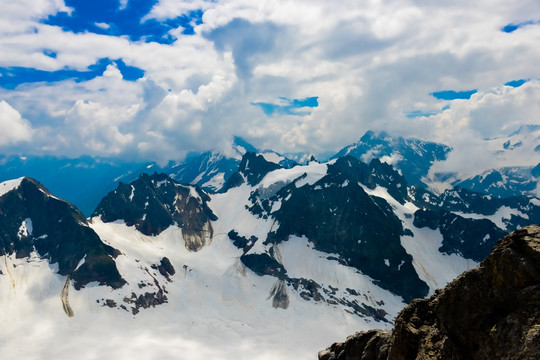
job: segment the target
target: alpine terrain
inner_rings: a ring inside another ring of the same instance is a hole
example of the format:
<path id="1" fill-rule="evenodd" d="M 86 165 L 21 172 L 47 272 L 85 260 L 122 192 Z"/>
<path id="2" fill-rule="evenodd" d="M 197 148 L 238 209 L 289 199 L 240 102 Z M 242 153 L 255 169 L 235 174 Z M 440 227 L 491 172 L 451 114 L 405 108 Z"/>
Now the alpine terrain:
<path id="1" fill-rule="evenodd" d="M 467 271 L 428 299 L 417 299 L 398 314 L 393 331 L 373 330 L 356 334 L 348 338 L 345 343 L 337 343 L 319 353 L 319 360 L 355 359 L 536 359 L 540 357 L 539 332 L 540 312 L 539 293 L 540 277 L 540 226 L 529 226 L 513 233 L 502 239 L 487 259 L 474 269 Z"/>
<path id="2" fill-rule="evenodd" d="M 148 171 L 105 180 L 116 187 L 101 197 L 87 217 L 71 203 L 50 192 L 37 178 L 21 177 L 0 183 L 0 336 L 1 358 L 70 358 L 285 359 L 312 359 L 325 346 L 360 330 L 406 327 L 403 314 L 423 311 L 435 316 L 431 303 L 448 292 L 439 290 L 463 272 L 479 266 L 499 269 L 491 250 L 507 233 L 540 222 L 540 200 L 527 191 L 509 194 L 491 194 L 492 186 L 476 191 L 448 183 L 441 192 L 426 186 L 434 165 L 448 158 L 453 150 L 444 145 L 368 132 L 357 144 L 349 146 L 328 161 L 318 162 L 313 158 L 300 164 L 272 151 L 260 151 L 238 138 L 233 141 L 235 152 L 228 155 L 210 151 L 164 167 L 146 165 Z M 497 284 L 504 279 L 505 269 L 490 272 L 490 281 Z M 509 240 L 502 240 L 493 254 L 500 253 Z M 515 234 L 532 234 L 533 227 Z M 375 337 L 382 343 L 389 333 Z M 431 300 L 413 300 L 431 296 Z"/>

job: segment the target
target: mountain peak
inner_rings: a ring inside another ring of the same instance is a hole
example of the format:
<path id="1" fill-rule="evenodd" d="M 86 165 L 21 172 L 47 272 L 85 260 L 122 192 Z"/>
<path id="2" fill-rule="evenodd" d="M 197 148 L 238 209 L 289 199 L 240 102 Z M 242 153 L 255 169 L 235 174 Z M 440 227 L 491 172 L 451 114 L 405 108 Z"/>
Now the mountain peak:
<path id="1" fill-rule="evenodd" d="M 0 184 L 0 197 L 9 192 L 13 190 L 18 188 L 23 180 L 27 178 L 24 177 L 19 177 L 21 178 L 10 180 L 5 181 L 1 183 Z"/>
<path id="2" fill-rule="evenodd" d="M 385 132 L 376 133 L 370 130 L 366 132 L 358 142 L 345 147 L 330 159 L 333 159 L 347 155 L 351 155 L 368 164 L 372 159 L 376 158 L 398 169 L 408 182 L 414 185 L 422 185 L 424 177 L 428 174 L 429 170 L 434 162 L 444 160 L 452 149 L 446 145 L 415 139 L 406 139 L 402 137 L 393 137 Z"/>
<path id="3" fill-rule="evenodd" d="M 54 196 L 38 182 L 31 178 L 26 177 L 0 184 L 0 188 L 8 189 L 6 183 L 13 185 L 12 189 L 1 196 L 2 211 L 0 215 L 0 227 L 3 233 L 0 243 L 0 255 L 9 255 L 14 253 L 16 258 L 22 258 L 29 257 L 35 250 L 41 256 L 49 260 L 51 264 L 58 263 L 58 271 L 60 275 L 68 276 L 75 281 L 75 287 L 79 288 L 94 281 L 116 288 L 121 287 L 125 282 L 118 272 L 113 258 L 116 254 L 116 250 L 102 242 L 96 233 L 89 227 L 84 215 L 71 204 Z"/>
<path id="4" fill-rule="evenodd" d="M 154 173 L 153 175 L 141 174 L 139 178 L 129 184 L 120 183 L 117 189 L 109 193 L 100 203 L 92 216 L 99 216 L 103 222 L 110 222 L 122 219 L 129 226 L 133 226 L 145 235 L 158 235 L 170 226 L 175 225 L 182 228 L 182 235 L 187 249 L 191 251 L 198 251 L 208 242 L 212 239 L 213 231 L 211 221 L 217 219 L 206 203 L 210 200 L 207 194 L 196 186 L 179 184 L 167 175 L 162 173 Z"/>
<path id="5" fill-rule="evenodd" d="M 256 148 L 240 136 L 234 136 L 233 139 L 233 147 L 242 155 L 243 155 L 247 152 L 258 152 L 257 148 Z"/>

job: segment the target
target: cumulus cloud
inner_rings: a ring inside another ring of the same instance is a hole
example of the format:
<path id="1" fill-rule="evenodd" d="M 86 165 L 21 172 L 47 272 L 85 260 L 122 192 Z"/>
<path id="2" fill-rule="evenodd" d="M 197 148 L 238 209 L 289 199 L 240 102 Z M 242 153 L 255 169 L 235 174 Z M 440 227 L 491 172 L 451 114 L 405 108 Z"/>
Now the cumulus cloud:
<path id="1" fill-rule="evenodd" d="M 69 79 L 52 83 L 21 84 L 13 89 L 0 89 L 0 97 L 22 114 L 30 126 L 48 134 L 45 140 L 29 143 L 26 150 L 71 155 L 75 152 L 143 158 L 179 159 L 189 150 L 206 150 L 227 142 L 233 134 L 243 136 L 258 146 L 284 152 L 304 151 L 314 153 L 336 150 L 358 139 L 367 130 L 384 130 L 392 134 L 444 142 L 454 147 L 465 146 L 477 152 L 480 139 L 506 135 L 525 123 L 538 124 L 538 77 L 540 25 L 532 24 L 507 34 L 501 27 L 540 18 L 540 3 L 532 0 L 516 2 L 483 0 L 474 2 L 459 0 L 450 4 L 418 0 L 406 1 L 368 1 L 360 5 L 353 0 L 330 3 L 324 0 L 265 1 L 255 2 L 244 1 L 160 0 L 142 20 L 161 22 L 202 10 L 202 21 L 192 20 L 193 34 L 185 34 L 182 27 L 170 31 L 176 40 L 168 44 L 88 32 L 74 33 L 39 21 L 66 9 L 61 0 L 25 0 L 8 6 L 0 16 L 0 63 L 6 74 L 15 66 L 52 72 L 63 69 L 86 71 L 100 59 L 122 59 L 124 65 L 144 70 L 144 77 L 134 81 L 125 81 L 116 64 L 110 64 L 103 73 L 88 81 Z M 253 103 L 273 104 L 276 99 L 304 99 L 317 97 L 318 106 L 305 111 L 266 114 Z M 464 91 L 477 89 L 470 99 L 445 100 L 429 95 L 441 91 Z M 516 79 L 534 79 L 516 88 L 501 85 Z M 120 10 L 129 6 L 129 1 L 120 1 Z"/>
<path id="2" fill-rule="evenodd" d="M 2 128 L 2 133 L 0 136 L 0 147 L 16 144 L 26 141 L 31 141 L 34 131 L 28 121 L 22 118 L 20 113 L 4 101 L 0 101 L 0 128 Z"/>
<path id="3" fill-rule="evenodd" d="M 538 146 L 539 132 L 520 136 L 517 141 L 508 136 L 519 130 L 523 124 L 533 124 L 540 125 L 540 104 L 538 100 L 540 93 L 540 81 L 531 81 L 519 87 L 501 86 L 490 91 L 473 95 L 470 100 L 460 100 L 450 108 L 439 114 L 428 117 L 418 121 L 424 126 L 430 128 L 436 139 L 453 147 L 453 150 L 446 161 L 435 164 L 431 171 L 432 178 L 436 177 L 436 173 L 454 173 L 460 178 L 468 177 L 489 169 L 507 166 L 526 166 L 535 165 L 540 162 L 540 153 L 534 149 Z M 519 146 L 503 146 L 508 140 L 510 144 L 520 142 Z"/>

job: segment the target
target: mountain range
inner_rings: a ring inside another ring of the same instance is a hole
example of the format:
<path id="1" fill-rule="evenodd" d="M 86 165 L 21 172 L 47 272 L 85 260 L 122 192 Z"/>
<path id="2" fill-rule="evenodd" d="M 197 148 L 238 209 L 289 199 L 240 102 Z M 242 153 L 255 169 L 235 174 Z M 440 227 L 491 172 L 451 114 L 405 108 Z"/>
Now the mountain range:
<path id="1" fill-rule="evenodd" d="M 141 162 L 110 158 L 100 158 L 85 156 L 74 158 L 29 155 L 23 156 L 0 156 L 0 182 L 26 176 L 37 179 L 54 193 L 76 205 L 86 216 L 90 216 L 102 198 L 109 192 L 115 189 L 119 182 L 128 183 L 135 180 L 141 173 L 164 172 L 180 183 L 193 184 L 213 193 L 222 191 L 226 182 L 237 169 L 244 154 L 250 152 L 261 154 L 268 160 L 289 168 L 297 164 L 304 165 L 315 157 L 310 154 L 280 154 L 270 150 L 259 150 L 240 137 L 234 137 L 228 150 L 224 152 L 212 150 L 201 153 L 191 153 L 182 161 L 170 161 L 165 166 L 151 161 Z M 347 146 L 328 158 L 320 158 L 322 162 L 349 155 L 367 163 L 374 158 L 394 166 L 407 180 L 410 185 L 420 185 L 439 193 L 456 186 L 498 197 L 507 197 L 523 195 L 540 196 L 540 147 L 538 143 L 540 136 L 540 128 L 532 125 L 523 127 L 506 138 L 485 140 L 486 146 L 491 151 L 493 159 L 504 158 L 504 154 L 516 153 L 520 158 L 530 158 L 527 166 L 509 166 L 507 161 L 501 161 L 500 166 L 473 174 L 461 175 L 453 171 L 445 171 L 443 165 L 454 149 L 446 145 L 412 138 L 395 137 L 383 132 L 379 133 L 368 131 L 357 142 Z M 528 153 L 529 157 L 521 156 L 521 152 Z"/>
<path id="2" fill-rule="evenodd" d="M 233 142 L 235 151 L 228 156 L 214 152 L 193 155 L 183 163 L 166 165 L 114 163 L 94 159 L 50 160 L 64 165 L 66 179 L 48 180 L 58 185 L 79 173 L 87 178 L 65 187 L 70 194 L 91 192 L 94 197 L 109 188 L 96 202 L 90 213 L 83 212 L 35 179 L 25 176 L 0 183 L 0 277 L 3 337 L 0 341 L 0 355 L 44 358 L 76 356 L 80 345 L 111 358 L 120 356 L 230 359 L 295 359 L 312 358 L 321 347 L 356 331 L 376 327 L 390 330 L 400 310 L 414 299 L 430 296 L 461 273 L 482 262 L 505 233 L 540 221 L 540 199 L 516 185 L 512 196 L 474 191 L 464 187 L 450 187 L 441 193 L 430 191 L 428 179 L 432 164 L 446 158 L 452 150 L 445 145 L 369 132 L 358 141 L 322 163 L 309 156 L 301 165 L 271 151 L 259 151 L 238 137 Z M 4 158 L 5 175 L 39 167 L 37 158 Z M 31 328 L 33 347 L 20 346 Z M 99 178 L 103 179 L 89 188 L 85 184 Z"/>

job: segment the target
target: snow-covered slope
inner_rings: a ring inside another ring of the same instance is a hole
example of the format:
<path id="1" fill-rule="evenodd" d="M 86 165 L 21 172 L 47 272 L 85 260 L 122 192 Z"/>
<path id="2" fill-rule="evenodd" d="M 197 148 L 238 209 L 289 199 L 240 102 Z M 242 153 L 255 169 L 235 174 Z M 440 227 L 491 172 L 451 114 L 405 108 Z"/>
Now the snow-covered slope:
<path id="1" fill-rule="evenodd" d="M 495 243 L 499 234 L 529 222 L 540 222 L 540 200 L 526 197 L 499 199 L 459 189 L 436 195 L 417 187 L 409 187 L 403 176 L 387 164 L 373 159 L 368 165 L 349 155 L 323 164 L 317 162 L 285 168 L 263 154 L 246 153 L 223 193 L 208 194 L 193 186 L 178 184 L 164 174 L 144 175 L 130 184 L 122 184 L 105 198 L 89 222 L 82 218 L 83 226 L 97 235 L 104 247 L 116 250 L 110 258 L 125 283 L 121 286 L 100 285 L 96 280 L 76 287 L 49 257 L 32 246 L 25 254 L 5 250 L 0 255 L 0 306 L 8 311 L 0 312 L 0 357 L 34 359 L 102 358 L 245 359 L 313 359 L 322 345 L 343 339 L 349 334 L 362 329 L 388 328 L 407 300 L 433 293 L 463 271 L 473 267 Z M 14 237 L 41 236 L 32 215 L 21 214 L 14 222 Z M 0 207 L 5 210 L 7 198 L 16 195 L 24 180 L 0 184 Z M 75 272 L 90 260 L 89 254 L 76 260 Z M 204 240 L 192 246 L 192 234 L 204 234 Z M 53 220 L 60 228 L 64 221 Z M 31 337 L 32 346 L 25 346 Z"/>

